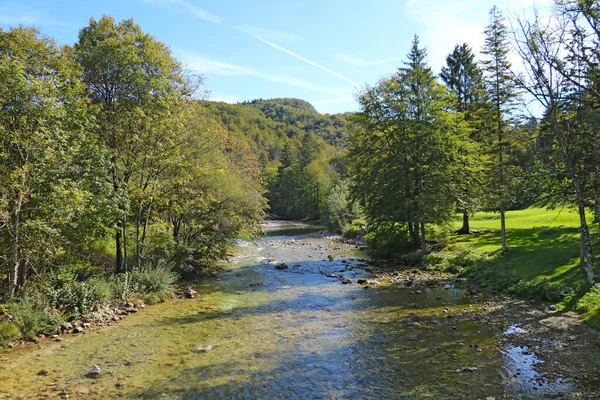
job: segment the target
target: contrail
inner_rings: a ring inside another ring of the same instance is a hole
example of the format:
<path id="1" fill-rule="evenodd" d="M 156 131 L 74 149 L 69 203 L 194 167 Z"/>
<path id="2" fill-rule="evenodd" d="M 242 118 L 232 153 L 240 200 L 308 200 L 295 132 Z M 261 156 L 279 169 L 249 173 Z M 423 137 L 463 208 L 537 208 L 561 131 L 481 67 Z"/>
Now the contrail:
<path id="1" fill-rule="evenodd" d="M 297 54 L 293 52 L 275 44 L 267 40 L 255 35 L 251 35 L 257 39 L 274 48 L 286 53 L 307 63 L 311 65 L 321 69 L 339 78 L 344 80 L 357 87 L 361 86 L 360 85 L 345 77 L 325 67 L 320 65 Z"/>
<path id="2" fill-rule="evenodd" d="M 378 61 L 386 66 L 392 70 L 392 71 L 396 71 L 396 69 L 386 62 L 379 58 L 377 58 Z"/>

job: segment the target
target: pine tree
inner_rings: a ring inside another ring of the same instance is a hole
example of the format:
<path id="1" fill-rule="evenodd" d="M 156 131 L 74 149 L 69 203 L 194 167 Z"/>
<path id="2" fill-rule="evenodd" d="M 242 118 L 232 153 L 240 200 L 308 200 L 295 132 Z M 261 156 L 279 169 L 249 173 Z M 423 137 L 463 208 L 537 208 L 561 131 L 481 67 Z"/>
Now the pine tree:
<path id="1" fill-rule="evenodd" d="M 506 134 L 511 122 L 511 117 L 517 96 L 516 86 L 513 81 L 511 71 L 511 65 L 508 60 L 509 48 L 508 32 L 503 15 L 495 5 L 490 12 L 490 22 L 484 32 L 486 36 L 484 47 L 482 53 L 485 57 L 483 65 L 490 104 L 492 111 L 489 118 L 494 122 L 493 130 L 496 138 L 492 140 L 492 152 L 495 158 L 491 172 L 491 202 L 494 208 L 500 213 L 501 225 L 502 251 L 507 251 L 505 213 L 510 204 L 509 186 L 506 168 L 507 149 Z"/>
<path id="2" fill-rule="evenodd" d="M 462 166 L 459 171 L 456 182 L 457 187 L 455 191 L 458 208 L 463 214 L 463 226 L 456 232 L 460 234 L 470 234 L 469 214 L 475 211 L 481 193 L 480 182 L 480 169 L 482 161 L 479 156 L 479 134 L 482 130 L 480 116 L 485 104 L 485 91 L 482 71 L 476 63 L 474 54 L 467 43 L 456 45 L 453 51 L 446 57 L 446 66 L 442 68 L 440 76 L 446 85 L 449 92 L 455 96 L 455 109 L 463 115 L 471 130 L 470 140 L 464 148 L 466 152 L 460 156 Z"/>
<path id="3" fill-rule="evenodd" d="M 450 102 L 443 86 L 438 83 L 435 76 L 425 60 L 427 52 L 415 38 L 405 66 L 388 79 L 381 79 L 375 87 L 367 88 L 358 96 L 361 110 L 355 119 L 363 129 L 354 134 L 349 159 L 354 181 L 353 191 L 363 204 L 370 225 L 374 232 L 381 232 L 383 239 L 389 239 L 391 234 L 407 234 L 412 244 L 426 250 L 426 225 L 444 223 L 452 218 L 455 205 L 451 194 L 458 150 L 464 141 L 465 131 L 448 108 Z"/>

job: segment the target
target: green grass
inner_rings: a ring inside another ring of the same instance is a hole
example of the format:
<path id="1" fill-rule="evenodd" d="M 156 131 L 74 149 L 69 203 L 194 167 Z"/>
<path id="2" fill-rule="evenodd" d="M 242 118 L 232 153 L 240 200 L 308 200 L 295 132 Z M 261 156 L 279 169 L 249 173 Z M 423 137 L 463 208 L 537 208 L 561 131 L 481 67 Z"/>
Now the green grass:
<path id="1" fill-rule="evenodd" d="M 433 259 L 442 258 L 448 263 L 465 264 L 461 267 L 456 267 L 457 271 L 489 287 L 510 292 L 527 297 L 556 302 L 560 307 L 588 313 L 588 322 L 600 328 L 600 288 L 590 290 L 579 268 L 579 216 L 574 210 L 565 208 L 551 210 L 539 207 L 532 207 L 526 209 L 506 212 L 508 253 L 501 254 L 500 219 L 497 213 L 478 213 L 470 219 L 473 235 L 459 235 L 452 233 L 460 228 L 463 217 L 458 215 L 452 226 L 435 231 L 434 238 L 446 244 L 440 255 L 433 255 Z M 596 255 L 600 249 L 598 238 L 598 227 L 595 223 L 591 228 L 592 239 Z M 468 252 L 469 262 L 462 262 Z M 596 258 L 595 265 L 599 263 L 600 259 Z"/>

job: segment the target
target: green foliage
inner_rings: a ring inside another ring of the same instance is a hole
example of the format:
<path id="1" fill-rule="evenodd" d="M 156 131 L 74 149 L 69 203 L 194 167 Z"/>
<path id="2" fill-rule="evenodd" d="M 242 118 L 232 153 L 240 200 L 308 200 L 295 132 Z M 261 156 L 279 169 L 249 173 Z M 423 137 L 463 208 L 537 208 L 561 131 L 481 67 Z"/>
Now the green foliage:
<path id="1" fill-rule="evenodd" d="M 359 199 L 367 217 L 372 237 L 380 241 L 379 248 L 385 248 L 397 238 L 408 236 L 415 246 L 420 244 L 425 251 L 425 224 L 442 224 L 451 220 L 455 206 L 453 192 L 453 181 L 459 166 L 456 161 L 468 133 L 460 118 L 447 110 L 451 102 L 445 90 L 438 82 L 425 61 L 426 51 L 420 47 L 416 36 L 405 67 L 389 78 L 382 78 L 376 86 L 364 89 L 359 97 L 360 110 L 355 120 L 361 128 L 353 137 L 352 147 L 349 154 L 354 196 Z"/>
<path id="2" fill-rule="evenodd" d="M 0 322 L 0 347 L 5 346 L 13 342 L 21 337 L 21 333 L 18 327 L 14 323 L 6 322 Z"/>
<path id="3" fill-rule="evenodd" d="M 143 294 L 165 294 L 171 291 L 173 285 L 178 279 L 178 274 L 173 271 L 173 264 L 161 260 L 155 265 L 145 267 L 140 270 L 136 270 L 132 272 L 134 276 L 133 280 L 138 282 L 139 292 Z"/>
<path id="4" fill-rule="evenodd" d="M 347 181 L 342 181 L 332 188 L 326 200 L 327 220 L 331 230 L 342 233 L 346 235 L 353 235 L 349 232 L 353 225 L 353 221 L 359 217 L 360 211 L 357 202 L 350 199 L 349 182 Z"/>
<path id="5" fill-rule="evenodd" d="M 47 306 L 38 296 L 25 296 L 17 301 L 9 304 L 9 311 L 14 318 L 12 323 L 18 328 L 22 338 L 37 341 L 37 335 L 43 333 L 45 334 L 50 333 L 57 328 L 56 322 L 48 311 Z"/>
<path id="6" fill-rule="evenodd" d="M 139 283 L 136 279 L 136 274 L 128 273 L 122 273 L 114 275 L 111 280 L 111 290 L 113 298 L 114 298 L 122 302 L 128 302 L 139 289 Z"/>

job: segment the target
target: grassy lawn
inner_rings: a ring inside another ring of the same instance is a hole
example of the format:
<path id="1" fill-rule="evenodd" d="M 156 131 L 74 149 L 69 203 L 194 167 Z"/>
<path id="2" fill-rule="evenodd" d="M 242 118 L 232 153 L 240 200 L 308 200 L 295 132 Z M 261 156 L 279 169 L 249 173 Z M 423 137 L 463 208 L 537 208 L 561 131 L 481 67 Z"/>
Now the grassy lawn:
<path id="1" fill-rule="evenodd" d="M 484 285 L 535 298 L 555 301 L 563 308 L 589 313 L 588 322 L 600 328 L 600 288 L 594 288 L 590 291 L 579 269 L 579 243 L 578 214 L 574 210 L 566 208 L 550 210 L 545 208 L 534 207 L 526 209 L 506 212 L 508 253 L 503 255 L 500 251 L 501 243 L 499 214 L 481 212 L 470 218 L 473 235 L 458 235 L 451 233 L 461 228 L 462 216 L 458 216 L 451 227 L 440 229 L 435 233 L 436 238 L 447 244 L 441 253 L 446 258 L 458 257 L 458 254 L 468 252 L 471 258 L 478 260 L 464 272 Z M 590 227 L 595 254 L 600 250 L 598 227 L 596 223 Z M 596 272 L 600 279 L 600 268 L 596 267 Z M 595 266 L 600 262 L 600 258 L 596 257 Z"/>

